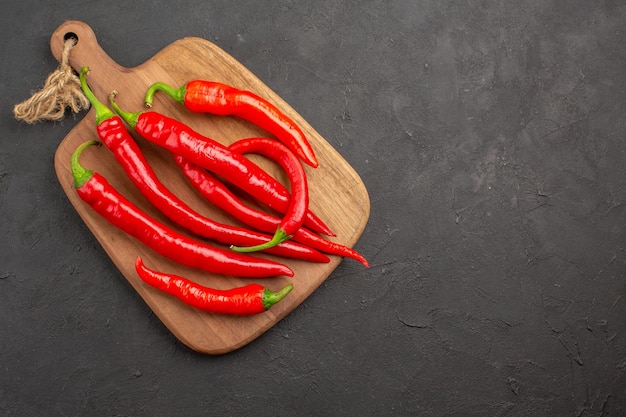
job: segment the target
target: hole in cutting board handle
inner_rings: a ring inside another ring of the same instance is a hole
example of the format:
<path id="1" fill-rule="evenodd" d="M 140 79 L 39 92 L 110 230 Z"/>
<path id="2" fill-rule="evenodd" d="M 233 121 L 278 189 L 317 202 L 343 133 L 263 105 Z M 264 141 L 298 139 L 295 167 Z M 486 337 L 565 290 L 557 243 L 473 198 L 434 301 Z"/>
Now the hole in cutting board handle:
<path id="1" fill-rule="evenodd" d="M 79 39 L 77 35 L 73 32 L 67 32 L 63 37 L 63 41 L 65 42 L 70 39 L 74 39 L 75 41 L 75 45 L 78 43 Z"/>

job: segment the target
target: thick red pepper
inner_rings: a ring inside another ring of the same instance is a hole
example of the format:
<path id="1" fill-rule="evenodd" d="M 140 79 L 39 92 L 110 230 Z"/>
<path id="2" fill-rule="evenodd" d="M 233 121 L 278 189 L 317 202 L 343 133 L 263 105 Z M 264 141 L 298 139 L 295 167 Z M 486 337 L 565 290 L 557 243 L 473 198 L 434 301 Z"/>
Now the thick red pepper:
<path id="1" fill-rule="evenodd" d="M 210 246 L 194 240 L 171 229 L 147 215 L 113 188 L 104 177 L 80 165 L 79 158 L 86 147 L 97 144 L 96 140 L 82 143 L 73 153 L 71 159 L 71 168 L 76 190 L 80 198 L 111 224 L 140 241 L 159 254 L 187 266 L 218 274 L 260 278 L 282 275 L 293 276 L 293 271 L 286 266 L 276 262 L 261 259 Z"/>
<path id="2" fill-rule="evenodd" d="M 222 116 L 233 115 L 253 123 L 272 134 L 287 146 L 305 162 L 312 167 L 318 167 L 318 161 L 312 148 L 302 131 L 295 122 L 268 101 L 249 91 L 241 90 L 223 83 L 201 80 L 193 80 L 176 89 L 162 82 L 155 83 L 148 88 L 145 97 L 145 105 L 151 108 L 154 94 L 158 91 L 162 91 L 185 106 L 190 111 L 200 113 L 209 113 Z"/>
<path id="3" fill-rule="evenodd" d="M 259 245 L 269 241 L 271 237 L 261 233 L 219 223 L 199 214 L 180 199 L 161 182 L 147 161 L 137 143 L 127 130 L 123 121 L 101 102 L 97 99 L 89 87 L 85 77 L 90 68 L 82 67 L 80 75 L 80 79 L 82 90 L 90 102 L 96 114 L 97 133 L 100 139 L 112 153 L 127 175 L 142 194 L 163 214 L 172 221 L 199 236 L 230 245 Z M 266 248 L 268 253 L 286 257 L 315 262 L 329 262 L 328 258 L 319 252 L 307 247 L 290 242 L 286 242 L 273 248 Z"/>
<path id="4" fill-rule="evenodd" d="M 210 138 L 204 136 L 177 120 L 153 111 L 130 113 L 123 111 L 114 100 L 115 91 L 110 98 L 111 105 L 127 124 L 145 139 L 167 149 L 174 154 L 182 155 L 189 160 L 225 178 L 261 202 L 285 215 L 289 205 L 290 195 L 288 189 L 262 169 L 243 156 L 234 152 L 227 147 Z M 304 225 L 317 232 L 333 236 L 335 235 L 320 219 L 307 209 Z"/>
<path id="5" fill-rule="evenodd" d="M 228 147 L 238 154 L 256 153 L 267 157 L 278 163 L 288 175 L 291 187 L 291 196 L 286 214 L 278 226 L 272 240 L 264 244 L 250 247 L 243 247 L 231 246 L 232 250 L 239 252 L 250 252 L 265 249 L 291 238 L 302 227 L 308 204 L 308 188 L 306 175 L 303 166 L 297 158 L 287 147 L 276 141 L 265 138 L 249 138 L 236 141 Z"/>
<path id="6" fill-rule="evenodd" d="M 207 171 L 178 155 L 174 157 L 176 162 L 181 168 L 184 174 L 190 182 L 207 201 L 226 212 L 244 224 L 262 231 L 269 232 L 276 229 L 280 222 L 279 218 L 252 208 L 246 205 L 219 180 Z M 370 266 L 366 259 L 355 250 L 343 245 L 326 240 L 305 228 L 300 228 L 294 235 L 292 239 L 301 243 L 329 254 L 352 258 L 360 262 L 366 267 Z"/>
<path id="7" fill-rule="evenodd" d="M 139 256 L 135 264 L 135 268 L 138 275 L 144 282 L 164 292 L 174 296 L 192 307 L 211 313 L 244 316 L 262 313 L 281 300 L 294 288 L 290 283 L 276 293 L 258 284 L 251 284 L 227 290 L 220 290 L 206 287 L 180 276 L 160 272 L 147 268 Z"/>

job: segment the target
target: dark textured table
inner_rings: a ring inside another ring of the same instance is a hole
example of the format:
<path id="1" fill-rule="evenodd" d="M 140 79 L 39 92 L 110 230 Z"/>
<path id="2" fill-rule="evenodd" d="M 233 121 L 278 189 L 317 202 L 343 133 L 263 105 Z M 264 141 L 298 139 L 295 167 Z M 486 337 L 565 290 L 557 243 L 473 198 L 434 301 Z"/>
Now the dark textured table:
<path id="1" fill-rule="evenodd" d="M 0 145 L 0 416 L 292 416 L 297 415 L 332 416 L 626 416 L 626 143 L 623 132 L 626 127 L 626 4 L 618 1 L 453 2 L 449 1 L 336 1 L 40 2 L 24 0 L 3 7 Z M 71 18 L 89 23 L 108 55 L 127 68 L 139 65 L 178 38 L 195 35 L 212 41 L 239 60 L 304 116 L 353 166 L 367 185 L 371 200 L 371 219 L 356 247 L 372 262 L 370 270 L 346 259 L 311 297 L 264 335 L 240 350 L 221 356 L 199 355 L 176 340 L 119 273 L 73 209 L 57 181 L 52 162 L 57 145 L 85 114 L 69 115 L 62 121 L 28 125 L 13 119 L 13 106 L 28 97 L 57 65 L 49 50 L 49 37 L 60 23 Z"/>

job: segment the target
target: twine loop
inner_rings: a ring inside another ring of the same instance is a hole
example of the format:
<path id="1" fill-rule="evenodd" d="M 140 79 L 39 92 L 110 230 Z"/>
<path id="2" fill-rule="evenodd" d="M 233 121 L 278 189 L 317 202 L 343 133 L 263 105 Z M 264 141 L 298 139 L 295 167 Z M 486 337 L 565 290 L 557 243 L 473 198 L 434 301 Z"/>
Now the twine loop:
<path id="1" fill-rule="evenodd" d="M 40 121 L 47 120 L 59 120 L 63 118 L 67 108 L 70 108 L 72 112 L 76 113 L 89 107 L 89 102 L 82 92 L 79 79 L 69 64 L 69 59 L 70 51 L 77 41 L 75 38 L 70 37 L 65 41 L 61 62 L 57 69 L 48 76 L 41 90 L 35 93 L 28 99 L 14 106 L 14 114 L 16 118 L 30 124 Z"/>

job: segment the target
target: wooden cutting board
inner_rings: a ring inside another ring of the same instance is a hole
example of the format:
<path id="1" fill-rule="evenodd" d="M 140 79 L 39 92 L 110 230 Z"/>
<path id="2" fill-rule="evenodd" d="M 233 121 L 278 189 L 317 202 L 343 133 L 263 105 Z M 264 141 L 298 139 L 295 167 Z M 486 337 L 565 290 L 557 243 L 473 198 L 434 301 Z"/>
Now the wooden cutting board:
<path id="1" fill-rule="evenodd" d="M 69 164 L 71 154 L 80 143 L 98 138 L 95 132 L 95 114 L 92 109 L 64 139 L 56 151 L 54 162 L 60 184 L 78 213 L 123 275 L 170 331 L 184 344 L 197 351 L 208 354 L 221 354 L 240 348 L 255 339 L 296 308 L 326 279 L 343 259 L 332 255 L 330 263 L 316 264 L 263 255 L 257 255 L 280 261 L 295 271 L 294 278 L 280 277 L 255 280 L 215 275 L 182 266 L 157 254 L 133 238 L 113 227 L 79 199 L 74 189 Z M 355 171 L 299 114 L 239 62 L 211 42 L 198 38 L 185 38 L 172 43 L 143 64 L 134 68 L 126 68 L 117 64 L 100 48 L 94 33 L 86 23 L 68 20 L 53 33 L 50 43 L 53 55 L 60 62 L 64 40 L 73 35 L 79 40 L 70 52 L 70 64 L 77 72 L 85 65 L 90 67 L 88 82 L 98 98 L 105 103 L 111 90 L 118 90 L 117 102 L 127 111 L 143 111 L 143 97 L 148 86 L 159 80 L 177 87 L 192 79 L 214 80 L 252 91 L 269 100 L 298 123 L 309 139 L 319 159 L 319 168 L 305 167 L 309 179 L 310 208 L 338 234 L 332 240 L 352 247 L 362 233 L 369 217 L 370 203 L 365 186 Z M 147 266 L 165 272 L 179 274 L 209 287 L 226 288 L 257 282 L 276 291 L 291 281 L 295 289 L 284 299 L 266 312 L 252 317 L 235 317 L 205 313 L 192 308 L 172 297 L 148 286 L 141 281 L 134 270 L 134 260 L 140 255 Z M 191 113 L 165 95 L 157 93 L 152 109 L 183 121 L 203 134 L 226 144 L 241 138 L 268 135 L 255 126 L 240 119 Z M 186 181 L 171 157 L 167 152 L 137 137 L 137 141 L 161 180 L 181 198 L 200 213 L 224 223 L 238 224 L 230 216 L 205 202 Z M 82 165 L 103 175 L 124 195 L 154 217 L 176 228 L 147 202 L 125 175 L 110 152 L 105 147 L 90 147 L 81 156 Z M 258 157 L 257 162 L 285 184 L 287 180 L 274 163 Z"/>

